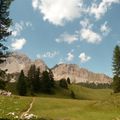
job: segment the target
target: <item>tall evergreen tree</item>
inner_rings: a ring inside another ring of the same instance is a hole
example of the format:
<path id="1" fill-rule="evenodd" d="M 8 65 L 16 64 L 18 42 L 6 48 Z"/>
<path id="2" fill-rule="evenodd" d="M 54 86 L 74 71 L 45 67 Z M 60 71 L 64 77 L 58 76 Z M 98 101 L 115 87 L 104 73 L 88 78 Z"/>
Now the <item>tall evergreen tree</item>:
<path id="1" fill-rule="evenodd" d="M 41 69 L 37 68 L 35 74 L 35 78 L 33 82 L 34 93 L 35 92 L 39 92 L 40 90 L 40 83 L 41 85 L 40 80 L 40 70 Z"/>
<path id="2" fill-rule="evenodd" d="M 48 71 L 44 71 L 42 74 L 42 91 L 45 93 L 51 94 L 52 93 L 53 85 L 53 80 L 51 79 Z"/>
<path id="3" fill-rule="evenodd" d="M 50 81 L 51 87 L 53 87 L 54 89 L 55 85 L 54 76 L 52 71 L 53 70 L 49 69 L 49 76 L 51 83 Z"/>
<path id="4" fill-rule="evenodd" d="M 27 88 L 25 76 L 23 70 L 22 70 L 18 79 L 17 86 L 18 94 L 22 96 L 25 96 L 27 93 Z"/>
<path id="5" fill-rule="evenodd" d="M 35 87 L 35 83 L 36 71 L 36 66 L 35 65 L 31 65 L 31 66 L 28 72 L 28 86 L 31 93 L 31 96 L 34 92 L 35 88 L 33 87 Z"/>
<path id="6" fill-rule="evenodd" d="M 7 51 L 8 48 L 4 45 L 4 43 L 9 35 L 11 34 L 11 31 L 9 31 L 9 28 L 12 23 L 12 19 L 9 18 L 9 8 L 13 0 L 0 0 L 0 63 L 4 62 L 7 56 L 8 56 Z"/>
<path id="7" fill-rule="evenodd" d="M 113 76 L 114 74 L 113 81 L 113 88 L 114 92 L 120 92 L 120 46 L 118 45 L 117 44 L 114 50 L 113 57 Z"/>
<path id="8" fill-rule="evenodd" d="M 66 83 L 71 84 L 70 78 L 68 76 L 67 81 L 68 82 Z"/>
<path id="9" fill-rule="evenodd" d="M 117 45 L 114 50 L 113 57 L 113 73 L 115 76 L 119 76 L 120 78 L 120 46 Z"/>
<path id="10" fill-rule="evenodd" d="M 6 85 L 5 78 L 6 80 L 6 72 L 2 70 L 0 70 L 0 89 L 5 89 Z"/>
<path id="11" fill-rule="evenodd" d="M 9 35 L 12 33 L 8 30 L 12 22 L 12 21 L 9 17 L 9 8 L 11 4 L 11 2 L 14 0 L 0 0 L 0 64 L 5 61 L 7 56 L 8 56 L 8 51 L 7 53 L 8 48 L 6 47 L 4 43 Z M 5 82 L 2 80 L 0 80 L 0 84 L 1 88 L 5 88 Z M 2 76 L 1 76 L 5 71 L 0 70 L 0 78 L 2 78 Z"/>

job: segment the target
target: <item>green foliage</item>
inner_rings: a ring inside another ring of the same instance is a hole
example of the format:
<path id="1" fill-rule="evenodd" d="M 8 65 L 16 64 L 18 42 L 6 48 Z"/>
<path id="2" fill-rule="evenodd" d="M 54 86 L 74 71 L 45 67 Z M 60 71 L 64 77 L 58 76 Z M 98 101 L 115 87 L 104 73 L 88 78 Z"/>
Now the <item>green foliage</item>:
<path id="1" fill-rule="evenodd" d="M 35 88 L 36 82 L 36 76 L 37 78 L 36 74 L 37 76 L 36 71 L 36 66 L 35 65 L 31 65 L 31 66 L 28 72 L 28 87 L 30 91 L 30 92 L 32 96 L 35 90 L 36 92 L 36 86 Z"/>
<path id="2" fill-rule="evenodd" d="M 25 76 L 23 70 L 22 70 L 18 79 L 17 86 L 18 94 L 22 96 L 25 96 L 27 93 L 27 86 Z"/>
<path id="3" fill-rule="evenodd" d="M 71 95 L 70 93 L 71 97 L 71 98 L 76 99 L 76 98 L 75 94 L 73 90 L 71 90 Z"/>
<path id="4" fill-rule="evenodd" d="M 71 84 L 70 78 L 68 76 L 67 81 L 68 82 L 66 83 Z"/>
<path id="5" fill-rule="evenodd" d="M 113 81 L 114 79 L 113 84 L 113 89 L 115 93 L 120 92 L 120 46 L 117 45 L 114 50 L 113 59 L 113 75 L 114 73 Z"/>
<path id="6" fill-rule="evenodd" d="M 6 85 L 5 81 L 0 80 L 0 89 L 3 89 L 4 90 Z"/>
<path id="7" fill-rule="evenodd" d="M 116 76 L 114 76 L 112 86 L 113 84 L 113 88 L 115 94 L 116 93 L 120 92 L 120 77 Z"/>
<path id="8" fill-rule="evenodd" d="M 120 46 L 117 45 L 114 50 L 113 57 L 113 72 L 114 76 L 120 76 Z"/>
<path id="9" fill-rule="evenodd" d="M 42 80 L 41 78 L 42 82 L 42 92 L 50 94 L 54 91 L 51 90 L 54 88 L 54 81 L 53 76 L 51 72 L 50 70 L 50 72 L 46 71 L 45 70 L 42 74 Z"/>
<path id="10" fill-rule="evenodd" d="M 28 72 L 28 81 L 27 79 L 28 83 L 28 88 L 30 91 L 32 96 L 34 93 L 39 93 L 41 92 L 50 94 L 53 93 L 53 89 L 55 86 L 55 84 L 52 71 L 49 69 L 48 71 L 44 71 L 41 75 L 40 70 L 38 67 L 37 69 L 35 65 L 31 65 L 31 66 Z"/>
<path id="11" fill-rule="evenodd" d="M 6 81 L 5 83 L 6 77 L 6 71 L 0 70 L 0 89 L 5 89 L 6 85 Z"/>
<path id="12" fill-rule="evenodd" d="M 78 85 L 89 88 L 96 89 L 105 89 L 112 88 L 111 84 L 105 83 L 106 84 L 98 83 L 100 84 L 90 83 L 79 83 Z"/>
<path id="13" fill-rule="evenodd" d="M 40 80 L 41 82 L 40 73 L 40 69 L 38 67 L 35 72 L 35 78 L 33 82 L 33 84 L 34 92 L 38 93 L 40 91 L 41 87 L 41 85 L 40 87 L 41 83 Z"/>
<path id="14" fill-rule="evenodd" d="M 12 22 L 12 21 L 9 17 L 9 8 L 13 0 L 0 0 L 0 63 L 4 62 L 6 57 L 8 56 L 7 49 L 8 49 L 4 44 L 4 42 L 11 33 L 9 30 L 8 30 Z"/>
<path id="15" fill-rule="evenodd" d="M 66 79 L 61 79 L 59 82 L 59 86 L 65 89 L 68 89 L 68 85 Z"/>

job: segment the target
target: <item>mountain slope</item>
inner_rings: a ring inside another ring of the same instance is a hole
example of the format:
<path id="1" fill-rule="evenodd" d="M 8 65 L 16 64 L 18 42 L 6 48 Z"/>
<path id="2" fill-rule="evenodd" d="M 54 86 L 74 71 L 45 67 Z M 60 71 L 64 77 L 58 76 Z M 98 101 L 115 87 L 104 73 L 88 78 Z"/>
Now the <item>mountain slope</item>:
<path id="1" fill-rule="evenodd" d="M 87 83 L 85 82 L 92 83 L 111 83 L 112 81 L 112 79 L 104 74 L 93 73 L 93 72 L 86 70 L 88 69 L 81 68 L 77 65 L 73 64 L 59 64 L 52 68 L 52 69 L 54 76 L 55 80 L 59 80 L 63 78 L 66 78 L 67 80 L 68 76 L 71 80 L 71 82 L 78 83 L 82 82 Z M 38 67 L 40 68 L 40 72 L 42 72 L 48 69 L 47 65 L 45 64 L 43 60 L 38 59 L 33 61 L 24 54 L 20 53 L 15 53 L 17 52 L 13 53 L 12 54 L 11 56 L 7 58 L 6 62 L 5 62 L 1 64 L 0 63 L 0 68 L 4 70 L 7 69 L 9 70 L 7 72 L 11 74 L 16 73 L 20 73 L 21 70 L 25 70 L 24 71 L 27 76 L 27 73 L 31 65 L 34 64 L 35 64 L 37 68 Z"/>
<path id="2" fill-rule="evenodd" d="M 82 68 L 79 68 L 77 65 L 73 64 L 59 64 L 61 65 L 57 65 L 52 69 L 54 76 L 55 80 L 59 80 L 63 78 L 67 79 L 69 77 L 71 80 L 71 82 L 78 83 L 82 82 L 84 83 L 88 82 L 86 83 L 111 83 L 112 81 L 112 79 L 106 75 L 104 74 L 100 74 L 91 72 L 86 69 Z"/>
<path id="3" fill-rule="evenodd" d="M 7 69 L 8 71 L 7 72 L 11 74 L 15 73 L 19 73 L 21 70 L 25 70 L 24 71 L 26 75 L 31 65 L 34 64 L 37 66 L 35 67 L 39 67 L 41 72 L 45 71 L 48 67 L 47 66 L 44 62 L 45 61 L 40 60 L 40 59 L 33 61 L 28 57 L 24 54 L 15 52 L 13 53 L 8 57 L 4 63 L 0 64 L 0 68 L 4 70 Z"/>

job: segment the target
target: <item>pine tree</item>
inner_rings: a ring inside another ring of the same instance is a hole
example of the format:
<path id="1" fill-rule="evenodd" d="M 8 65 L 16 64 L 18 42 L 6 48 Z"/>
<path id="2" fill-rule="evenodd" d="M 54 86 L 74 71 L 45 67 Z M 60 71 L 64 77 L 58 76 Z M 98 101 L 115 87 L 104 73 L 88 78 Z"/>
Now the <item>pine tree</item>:
<path id="1" fill-rule="evenodd" d="M 0 89 L 5 89 L 6 85 L 6 71 L 0 69 Z"/>
<path id="2" fill-rule="evenodd" d="M 50 94 L 54 91 L 52 91 L 53 87 L 53 80 L 51 79 L 48 71 L 44 71 L 42 74 L 42 91 L 45 93 Z"/>
<path id="3" fill-rule="evenodd" d="M 4 62 L 6 58 L 8 55 L 7 49 L 8 49 L 4 44 L 4 43 L 9 35 L 11 35 L 11 31 L 9 31 L 9 28 L 12 23 L 12 19 L 9 18 L 9 8 L 13 0 L 0 0 L 0 63 Z"/>
<path id="4" fill-rule="evenodd" d="M 30 93 L 32 96 L 35 90 L 35 82 L 36 70 L 36 66 L 35 65 L 31 65 L 31 66 L 28 72 L 28 85 L 30 92 Z"/>
<path id="5" fill-rule="evenodd" d="M 114 80 L 112 84 L 114 92 L 115 93 L 116 93 L 120 92 L 120 77 L 116 76 L 114 76 L 113 80 Z"/>
<path id="6" fill-rule="evenodd" d="M 18 79 L 17 86 L 18 94 L 22 96 L 25 96 L 27 93 L 27 88 L 25 76 L 23 70 L 22 70 Z"/>
<path id="7" fill-rule="evenodd" d="M 51 87 L 53 87 L 54 89 L 55 85 L 54 76 L 52 71 L 53 70 L 49 69 L 49 75 Z"/>
<path id="8" fill-rule="evenodd" d="M 120 92 L 120 46 L 117 45 L 114 50 L 113 57 L 113 76 L 114 74 L 113 81 L 113 89 L 115 93 Z"/>
<path id="9" fill-rule="evenodd" d="M 66 83 L 71 84 L 70 78 L 68 76 L 67 81 L 68 82 Z"/>
<path id="10" fill-rule="evenodd" d="M 113 72 L 114 76 L 119 76 L 120 78 L 120 46 L 117 45 L 114 50 L 113 59 Z"/>
<path id="11" fill-rule="evenodd" d="M 35 78 L 33 82 L 33 84 L 34 92 L 38 93 L 40 90 L 40 69 L 38 67 L 35 73 Z"/>

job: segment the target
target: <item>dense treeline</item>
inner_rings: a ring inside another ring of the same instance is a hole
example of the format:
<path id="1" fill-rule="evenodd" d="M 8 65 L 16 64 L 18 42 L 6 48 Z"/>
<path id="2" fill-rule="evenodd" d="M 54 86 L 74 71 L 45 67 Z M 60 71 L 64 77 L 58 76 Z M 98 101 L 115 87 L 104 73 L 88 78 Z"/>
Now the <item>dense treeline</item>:
<path id="1" fill-rule="evenodd" d="M 98 83 L 100 84 L 90 83 L 80 83 L 78 84 L 84 87 L 95 89 L 103 89 L 112 88 L 111 84 L 106 84 L 108 83 L 104 84 L 102 84 Z"/>
<path id="2" fill-rule="evenodd" d="M 38 67 L 37 69 L 35 65 L 31 65 L 31 66 L 28 72 L 27 76 L 25 76 L 23 70 L 21 72 L 18 79 L 17 84 L 17 90 L 20 96 L 21 95 L 27 95 L 27 93 L 31 95 L 34 95 L 34 93 L 41 93 L 39 92 L 50 94 L 54 93 L 53 92 L 54 87 L 55 89 L 55 84 L 52 71 L 49 68 L 48 70 L 43 72 L 44 73 L 40 73 L 40 69 Z M 24 85 L 24 90 L 23 88 Z"/>

